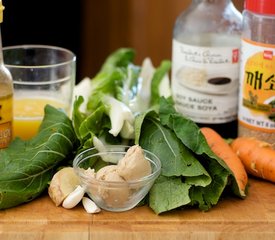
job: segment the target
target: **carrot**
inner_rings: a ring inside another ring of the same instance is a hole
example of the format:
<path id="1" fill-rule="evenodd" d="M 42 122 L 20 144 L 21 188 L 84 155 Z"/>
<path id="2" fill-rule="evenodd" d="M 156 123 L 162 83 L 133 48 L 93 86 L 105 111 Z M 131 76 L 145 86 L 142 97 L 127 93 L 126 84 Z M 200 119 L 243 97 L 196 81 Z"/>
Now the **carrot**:
<path id="1" fill-rule="evenodd" d="M 247 173 L 240 159 L 230 146 L 216 131 L 212 129 L 207 127 L 200 128 L 202 133 L 206 139 L 207 142 L 212 151 L 221 159 L 223 160 L 228 167 L 232 172 L 234 177 L 235 177 L 238 188 L 241 196 L 244 197 L 246 196 L 246 187 L 248 182 L 248 178 Z"/>
<path id="2" fill-rule="evenodd" d="M 255 138 L 247 137 L 239 137 L 232 141 L 231 146 L 233 150 L 239 157 L 244 165 L 247 172 L 252 175 L 261 178 L 275 183 L 275 151 L 269 143 L 259 140 Z"/>

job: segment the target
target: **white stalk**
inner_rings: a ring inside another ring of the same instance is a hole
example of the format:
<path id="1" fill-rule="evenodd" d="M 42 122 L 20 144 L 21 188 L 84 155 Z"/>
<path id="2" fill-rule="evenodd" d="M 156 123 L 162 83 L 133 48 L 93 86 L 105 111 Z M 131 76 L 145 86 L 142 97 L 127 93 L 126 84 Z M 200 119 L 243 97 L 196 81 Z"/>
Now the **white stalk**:
<path id="1" fill-rule="evenodd" d="M 111 122 L 111 128 L 109 132 L 110 133 L 114 136 L 116 137 L 120 132 L 124 125 L 125 121 L 127 121 L 131 124 L 134 124 L 134 116 L 132 112 L 128 106 L 122 102 L 118 100 L 113 97 L 109 96 L 105 96 L 104 98 L 104 102 L 109 108 L 109 114 L 108 112 Z"/>

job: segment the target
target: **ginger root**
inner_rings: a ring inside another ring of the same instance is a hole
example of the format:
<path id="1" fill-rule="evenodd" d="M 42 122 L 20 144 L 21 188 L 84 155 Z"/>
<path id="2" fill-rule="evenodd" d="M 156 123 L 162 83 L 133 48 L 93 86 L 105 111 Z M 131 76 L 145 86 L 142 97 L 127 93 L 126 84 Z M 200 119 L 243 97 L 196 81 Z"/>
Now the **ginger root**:
<path id="1" fill-rule="evenodd" d="M 64 200 L 70 193 L 74 191 L 76 187 L 80 184 L 80 182 L 72 167 L 66 167 L 64 168 L 63 168 L 57 172 L 56 172 L 51 181 L 50 185 L 48 189 L 48 193 L 50 197 L 55 204 L 57 206 L 61 205 Z"/>

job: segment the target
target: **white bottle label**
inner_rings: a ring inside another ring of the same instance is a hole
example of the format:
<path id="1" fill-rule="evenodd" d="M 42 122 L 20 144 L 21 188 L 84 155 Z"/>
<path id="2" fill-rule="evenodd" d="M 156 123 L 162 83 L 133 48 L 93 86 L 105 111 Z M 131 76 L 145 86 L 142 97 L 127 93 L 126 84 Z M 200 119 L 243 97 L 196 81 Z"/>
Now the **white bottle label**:
<path id="1" fill-rule="evenodd" d="M 241 124 L 246 126 L 251 129 L 269 132 L 275 132 L 275 45 L 267 44 L 262 44 L 243 39 L 242 42 L 242 58 L 240 70 L 240 78 L 241 86 L 240 84 L 239 111 L 239 115 L 238 117 Z"/>
<path id="2" fill-rule="evenodd" d="M 189 117 L 196 122 L 201 123 L 224 123 L 232 121 L 237 118 L 238 90 L 239 80 L 239 51 L 238 47 L 234 48 L 230 47 L 202 47 L 187 45 L 173 39 L 172 76 L 172 91 L 176 109 L 183 114 Z"/>

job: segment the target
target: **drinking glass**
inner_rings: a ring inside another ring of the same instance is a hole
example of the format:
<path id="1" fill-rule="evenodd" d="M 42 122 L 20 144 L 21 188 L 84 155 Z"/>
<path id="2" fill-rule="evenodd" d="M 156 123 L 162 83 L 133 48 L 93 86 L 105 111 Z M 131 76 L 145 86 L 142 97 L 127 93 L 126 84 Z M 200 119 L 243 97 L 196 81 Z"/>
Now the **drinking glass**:
<path id="1" fill-rule="evenodd" d="M 13 137 L 19 137 L 25 140 L 29 139 L 36 135 L 44 115 L 44 108 L 47 103 L 57 108 L 60 108 L 70 116 L 71 112 L 73 97 L 73 91 L 75 83 L 76 65 L 76 57 L 74 53 L 66 49 L 60 47 L 43 45 L 19 45 L 17 46 L 3 47 L 3 54 L 5 66 L 10 70 L 13 79 L 14 89 L 14 100 Z"/>

